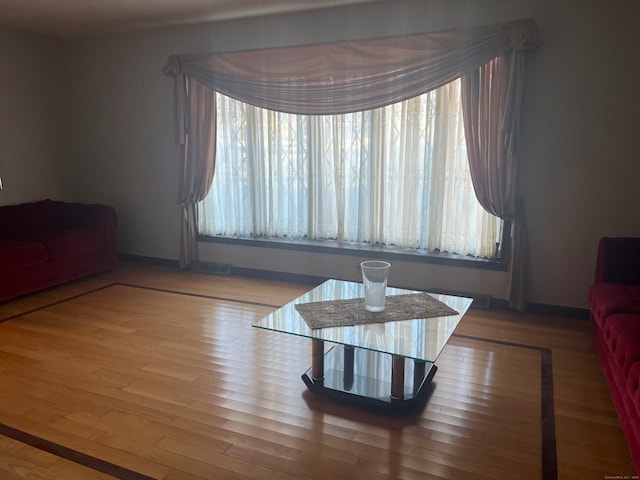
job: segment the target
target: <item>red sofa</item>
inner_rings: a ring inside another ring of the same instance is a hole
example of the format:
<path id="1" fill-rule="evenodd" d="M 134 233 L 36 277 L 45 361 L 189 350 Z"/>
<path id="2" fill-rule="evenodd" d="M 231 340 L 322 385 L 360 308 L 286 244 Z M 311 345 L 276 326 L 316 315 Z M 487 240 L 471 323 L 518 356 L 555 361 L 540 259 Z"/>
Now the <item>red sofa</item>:
<path id="1" fill-rule="evenodd" d="M 114 268 L 118 262 L 116 239 L 117 218 L 114 208 L 106 205 L 61 202 L 47 199 L 40 201 L 0 207 L 0 301 L 5 301 L 15 297 Z"/>
<path id="2" fill-rule="evenodd" d="M 595 280 L 589 291 L 589 305 L 591 313 L 591 327 L 595 345 L 610 392 L 637 472 L 640 472 L 640 238 L 622 237 L 600 239 L 597 254 Z"/>

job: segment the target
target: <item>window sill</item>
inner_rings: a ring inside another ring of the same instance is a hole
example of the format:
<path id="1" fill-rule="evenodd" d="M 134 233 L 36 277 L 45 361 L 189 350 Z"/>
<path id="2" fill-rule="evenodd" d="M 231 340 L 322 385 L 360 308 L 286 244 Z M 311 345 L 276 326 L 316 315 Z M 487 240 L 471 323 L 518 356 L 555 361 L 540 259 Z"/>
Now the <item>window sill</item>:
<path id="1" fill-rule="evenodd" d="M 219 236 L 214 237 L 198 235 L 197 241 L 204 242 L 277 249 L 292 250 L 338 255 L 346 255 L 367 258 L 376 258 L 433 264 L 492 270 L 507 270 L 507 259 L 485 259 L 446 253 L 436 253 L 424 251 L 412 251 L 396 247 L 378 246 L 373 246 L 366 244 L 350 244 L 333 241 L 283 240 L 227 237 Z"/>

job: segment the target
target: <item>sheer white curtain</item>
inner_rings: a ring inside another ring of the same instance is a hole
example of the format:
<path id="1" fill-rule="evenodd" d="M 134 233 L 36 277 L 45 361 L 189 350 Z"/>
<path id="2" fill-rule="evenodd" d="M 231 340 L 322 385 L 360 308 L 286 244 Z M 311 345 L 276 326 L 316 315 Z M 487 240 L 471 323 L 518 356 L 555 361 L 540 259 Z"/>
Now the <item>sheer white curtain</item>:
<path id="1" fill-rule="evenodd" d="M 379 109 L 340 115 L 294 115 L 258 108 L 218 94 L 217 164 L 212 187 L 207 197 L 198 205 L 199 234 L 243 237 L 306 239 L 378 244 L 421 250 L 436 250 L 481 257 L 493 257 L 501 235 L 501 220 L 485 211 L 477 201 L 469 172 L 460 99 L 460 81 L 455 81 L 424 95 Z"/>

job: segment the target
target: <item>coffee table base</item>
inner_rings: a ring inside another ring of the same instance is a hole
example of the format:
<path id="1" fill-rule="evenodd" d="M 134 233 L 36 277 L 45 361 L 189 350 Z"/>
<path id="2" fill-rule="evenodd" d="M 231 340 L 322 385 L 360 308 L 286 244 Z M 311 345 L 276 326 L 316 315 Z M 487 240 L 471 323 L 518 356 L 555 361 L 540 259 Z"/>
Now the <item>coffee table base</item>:
<path id="1" fill-rule="evenodd" d="M 314 358 L 315 369 L 323 374 L 322 378 L 314 379 L 314 367 L 310 368 L 301 376 L 310 391 L 328 396 L 334 399 L 360 405 L 394 410 L 411 407 L 421 404 L 426 400 L 429 385 L 437 370 L 436 364 L 417 361 L 402 362 L 403 371 L 399 375 L 395 372 L 393 381 L 391 373 L 393 369 L 397 370 L 398 366 L 392 364 L 398 359 L 388 354 L 351 347 L 334 346 L 324 354 L 322 364 L 323 368 L 318 370 L 318 358 Z M 392 389 L 401 391 L 400 395 L 391 396 Z"/>

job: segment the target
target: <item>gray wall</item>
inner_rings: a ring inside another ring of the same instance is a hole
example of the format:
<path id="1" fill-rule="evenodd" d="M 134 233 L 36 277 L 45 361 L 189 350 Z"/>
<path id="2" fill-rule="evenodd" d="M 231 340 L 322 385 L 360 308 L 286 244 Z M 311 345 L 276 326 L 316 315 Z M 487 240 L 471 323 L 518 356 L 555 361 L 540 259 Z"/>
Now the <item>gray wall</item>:
<path id="1" fill-rule="evenodd" d="M 0 174 L 5 188 L 0 191 L 0 205 L 39 199 L 48 196 L 60 197 L 64 195 L 59 167 L 65 142 L 66 123 L 69 113 L 65 106 L 64 59 L 62 44 L 47 37 L 0 29 L 0 58 L 2 62 L 0 77 Z"/>
<path id="2" fill-rule="evenodd" d="M 21 162 L 1 156 L 0 171 L 8 187 L 0 194 L 0 205 L 40 195 L 62 195 L 76 200 L 105 202 L 117 206 L 120 223 L 119 240 L 122 253 L 172 259 L 178 256 L 180 209 L 176 206 L 178 148 L 174 140 L 173 83 L 160 71 L 169 54 L 269 47 L 398 34 L 497 23 L 520 18 L 533 18 L 539 25 L 542 45 L 529 62 L 521 152 L 521 189 L 527 216 L 529 249 L 529 298 L 532 302 L 585 309 L 588 288 L 593 275 L 595 249 L 600 235 L 640 235 L 639 205 L 640 145 L 635 136 L 639 123 L 640 30 L 634 27 L 640 17 L 640 3 L 635 0 L 530 2 L 523 0 L 462 0 L 428 1 L 397 1 L 306 13 L 144 31 L 55 44 L 63 50 L 60 77 L 70 79 L 66 128 L 60 135 L 65 143 L 57 145 L 49 132 L 61 133 L 50 113 L 59 106 L 47 106 L 38 127 L 47 140 Z M 245 267 L 357 279 L 357 258 L 232 246 L 202 244 L 201 258 Z M 394 261 L 391 277 L 392 284 L 418 288 L 441 288 L 506 298 L 506 273 Z M 47 46 L 27 36 L 15 44 L 48 59 Z M 23 121 L 12 136 L 24 139 L 32 127 Z M 0 136 L 11 129 L 5 114 Z M 23 72 L 13 80 L 20 82 L 29 75 Z M 20 140 L 12 150 L 27 148 Z M 47 103 L 40 92 L 36 103 Z M 58 180 L 47 184 L 46 174 Z M 46 92 L 49 84 L 35 85 Z"/>

